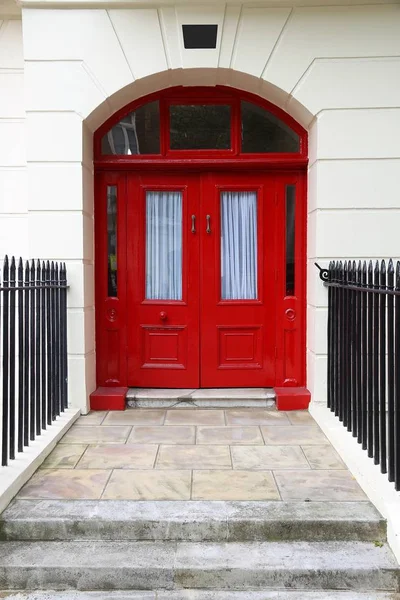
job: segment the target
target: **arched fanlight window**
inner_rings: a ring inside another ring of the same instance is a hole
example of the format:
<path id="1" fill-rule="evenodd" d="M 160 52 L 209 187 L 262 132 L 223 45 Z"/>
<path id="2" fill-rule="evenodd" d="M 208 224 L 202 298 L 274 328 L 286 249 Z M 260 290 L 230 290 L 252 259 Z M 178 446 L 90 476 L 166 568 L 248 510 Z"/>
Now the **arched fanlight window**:
<path id="1" fill-rule="evenodd" d="M 225 156 L 250 155 L 305 155 L 306 144 L 301 144 L 306 134 L 292 119 L 279 110 L 262 101 L 251 100 L 251 96 L 239 92 L 217 89 L 214 97 L 210 89 L 191 89 L 183 91 L 161 92 L 158 98 L 138 106 L 126 114 L 116 123 L 104 131 L 104 126 L 100 131 L 102 135 L 99 150 L 102 156 L 129 156 L 136 157 L 152 155 L 174 157 L 191 152 L 196 156 L 217 155 L 221 157 Z"/>
<path id="2" fill-rule="evenodd" d="M 158 100 L 143 105 L 125 116 L 106 133 L 102 138 L 101 149 L 103 155 L 137 155 L 160 154 L 160 113 Z"/>
<path id="3" fill-rule="evenodd" d="M 300 150 L 300 136 L 275 115 L 261 107 L 253 103 L 245 101 L 241 101 L 241 151 L 244 153 L 298 153 Z"/>

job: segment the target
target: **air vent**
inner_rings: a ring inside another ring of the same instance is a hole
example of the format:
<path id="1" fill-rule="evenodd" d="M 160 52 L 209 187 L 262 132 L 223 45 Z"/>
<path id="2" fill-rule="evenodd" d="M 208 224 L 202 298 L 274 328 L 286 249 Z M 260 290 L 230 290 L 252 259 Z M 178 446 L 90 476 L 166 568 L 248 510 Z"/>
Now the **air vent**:
<path id="1" fill-rule="evenodd" d="M 198 24 L 194 25 L 182 25 L 184 44 L 185 49 L 215 49 L 216 47 L 218 25 L 205 25 Z"/>

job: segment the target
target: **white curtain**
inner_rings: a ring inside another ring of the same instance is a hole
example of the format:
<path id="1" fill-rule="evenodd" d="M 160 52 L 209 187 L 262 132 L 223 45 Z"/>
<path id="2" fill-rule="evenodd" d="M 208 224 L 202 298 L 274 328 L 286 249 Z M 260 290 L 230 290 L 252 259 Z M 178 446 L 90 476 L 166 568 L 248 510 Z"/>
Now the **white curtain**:
<path id="1" fill-rule="evenodd" d="M 257 192 L 221 192 L 221 257 L 222 299 L 257 299 Z"/>
<path id="2" fill-rule="evenodd" d="M 182 192 L 173 192 L 149 191 L 146 195 L 146 299 L 182 300 Z"/>

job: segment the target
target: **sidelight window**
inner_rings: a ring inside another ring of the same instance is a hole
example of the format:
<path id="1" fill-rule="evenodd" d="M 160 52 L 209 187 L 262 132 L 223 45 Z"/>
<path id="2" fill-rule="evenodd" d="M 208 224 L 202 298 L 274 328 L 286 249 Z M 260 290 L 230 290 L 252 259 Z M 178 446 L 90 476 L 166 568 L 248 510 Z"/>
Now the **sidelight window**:
<path id="1" fill-rule="evenodd" d="M 117 286 L 117 186 L 113 185 L 111 186 L 107 186 L 107 240 L 108 274 L 108 297 L 117 297 L 118 293 Z"/>
<path id="2" fill-rule="evenodd" d="M 296 190 L 295 185 L 287 185 L 286 188 L 286 295 L 289 296 L 295 295 L 295 196 Z"/>

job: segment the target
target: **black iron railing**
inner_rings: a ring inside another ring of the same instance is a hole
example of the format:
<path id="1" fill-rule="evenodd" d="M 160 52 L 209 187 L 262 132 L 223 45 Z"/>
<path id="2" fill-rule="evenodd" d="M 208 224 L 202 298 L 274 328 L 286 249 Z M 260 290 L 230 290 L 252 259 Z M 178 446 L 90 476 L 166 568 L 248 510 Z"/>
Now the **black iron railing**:
<path id="1" fill-rule="evenodd" d="M 374 460 L 375 464 L 380 464 L 381 473 L 387 473 L 389 481 L 395 482 L 395 489 L 400 491 L 400 261 L 395 267 L 391 259 L 386 267 L 385 261 L 373 263 L 348 261 L 330 263 L 329 269 L 320 269 L 320 276 L 328 288 L 328 406 Z"/>
<path id="2" fill-rule="evenodd" d="M 5 466 L 33 440 L 45 430 L 67 406 L 67 302 L 66 297 L 67 287 L 66 266 L 62 263 L 33 261 L 24 263 L 20 258 L 17 265 L 13 256 L 11 260 L 6 256 L 4 261 L 2 279 L 0 275 L 0 334 L 2 357 L 0 364 L 1 406 L 2 410 L 1 445 L 1 465 Z"/>

